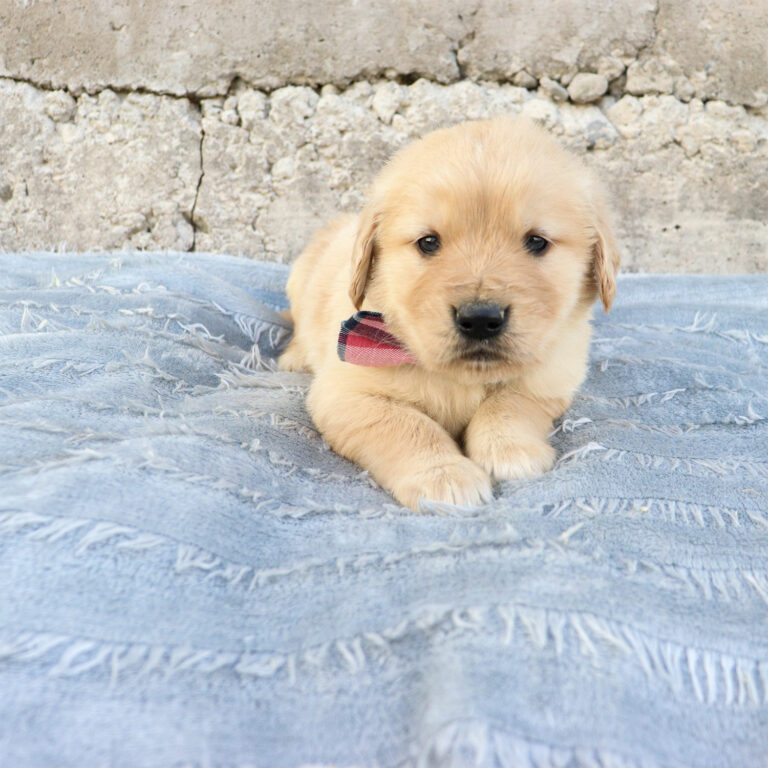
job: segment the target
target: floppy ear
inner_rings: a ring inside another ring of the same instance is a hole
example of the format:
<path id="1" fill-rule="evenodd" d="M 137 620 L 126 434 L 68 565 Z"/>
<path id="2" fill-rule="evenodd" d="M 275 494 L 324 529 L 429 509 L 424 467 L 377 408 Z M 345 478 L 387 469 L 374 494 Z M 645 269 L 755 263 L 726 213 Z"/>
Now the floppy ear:
<path id="1" fill-rule="evenodd" d="M 607 220 L 607 216 L 602 201 L 595 201 L 595 232 L 596 238 L 593 248 L 593 270 L 598 292 L 606 313 L 609 311 L 616 293 L 616 276 L 620 263 L 620 258 L 613 234 Z"/>
<path id="2" fill-rule="evenodd" d="M 376 246 L 375 239 L 379 218 L 373 211 L 372 206 L 366 206 L 361 215 L 358 229 L 353 248 L 352 259 L 352 271 L 349 295 L 356 309 L 360 309 L 364 299 L 369 276 L 373 262 Z"/>

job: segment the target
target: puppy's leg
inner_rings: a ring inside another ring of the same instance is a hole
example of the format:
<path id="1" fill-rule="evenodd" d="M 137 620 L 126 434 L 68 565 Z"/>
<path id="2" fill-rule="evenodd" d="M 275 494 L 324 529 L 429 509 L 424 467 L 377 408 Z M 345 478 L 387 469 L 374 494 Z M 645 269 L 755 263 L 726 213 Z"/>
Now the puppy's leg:
<path id="1" fill-rule="evenodd" d="M 568 403 L 565 399 L 533 399 L 507 388 L 502 388 L 492 393 L 479 407 L 465 430 L 464 444 L 467 455 L 488 472 L 495 480 L 516 479 L 536 476 L 552 468 L 557 453 L 546 441 L 554 420 L 566 410 Z"/>
<path id="2" fill-rule="evenodd" d="M 378 395 L 363 393 L 328 377 L 318 376 L 313 382 L 307 401 L 313 419 L 327 441 L 336 452 L 369 470 L 378 483 L 391 492 L 400 503 L 418 512 L 420 500 L 433 500 L 464 506 L 477 506 L 492 499 L 491 481 L 486 472 L 462 454 L 453 438 L 438 424 L 422 412 L 406 404 Z"/>
<path id="3" fill-rule="evenodd" d="M 283 371 L 308 372 L 311 370 L 308 364 L 303 350 L 294 337 L 278 359 L 278 368 Z"/>

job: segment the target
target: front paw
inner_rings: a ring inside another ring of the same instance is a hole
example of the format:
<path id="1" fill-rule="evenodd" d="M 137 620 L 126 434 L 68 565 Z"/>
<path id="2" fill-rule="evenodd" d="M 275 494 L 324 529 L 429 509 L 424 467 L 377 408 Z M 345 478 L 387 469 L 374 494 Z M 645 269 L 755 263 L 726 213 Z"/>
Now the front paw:
<path id="1" fill-rule="evenodd" d="M 488 473 L 472 461 L 463 456 L 448 458 L 436 465 L 417 468 L 397 481 L 390 490 L 399 502 L 417 512 L 421 501 L 437 501 L 465 507 L 475 507 L 489 502 L 492 498 L 492 486 Z"/>
<path id="2" fill-rule="evenodd" d="M 303 353 L 294 337 L 278 359 L 278 367 L 281 371 L 298 372 L 308 372 L 309 369 Z"/>
<path id="3" fill-rule="evenodd" d="M 533 438 L 518 440 L 493 436 L 481 443 L 476 442 L 467 445 L 467 452 L 470 458 L 484 469 L 495 481 L 521 479 L 535 477 L 548 471 L 553 467 L 557 453 L 546 441 Z"/>

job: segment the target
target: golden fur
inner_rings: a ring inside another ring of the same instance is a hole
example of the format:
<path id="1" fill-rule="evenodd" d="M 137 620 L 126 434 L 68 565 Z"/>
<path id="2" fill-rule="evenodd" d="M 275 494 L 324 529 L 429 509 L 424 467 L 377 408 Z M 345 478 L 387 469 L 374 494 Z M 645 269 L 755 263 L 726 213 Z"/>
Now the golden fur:
<path id="1" fill-rule="evenodd" d="M 461 505 L 478 505 L 492 499 L 492 481 L 533 476 L 551 469 L 556 454 L 546 440 L 553 421 L 567 409 L 585 374 L 590 332 L 590 308 L 598 292 L 607 312 L 614 295 L 618 256 L 598 191 L 584 168 L 542 129 L 527 121 L 502 118 L 465 124 L 432 133 L 398 152 L 375 180 L 362 214 L 338 217 L 318 233 L 294 264 L 287 286 L 296 333 L 279 362 L 284 370 L 308 370 L 315 374 L 307 400 L 311 416 L 332 449 L 363 466 L 403 504 L 417 511 L 421 500 L 430 499 Z M 339 327 L 358 307 L 382 313 L 394 335 L 418 357 L 419 365 L 369 368 L 339 361 L 336 350 Z M 509 323 L 498 338 L 468 346 L 454 324 L 454 308 L 473 301 L 491 302 L 509 308 Z M 533 232 L 552 243 L 543 255 L 532 255 L 523 244 Z M 426 257 L 415 243 L 432 233 L 440 238 L 440 251 Z"/>

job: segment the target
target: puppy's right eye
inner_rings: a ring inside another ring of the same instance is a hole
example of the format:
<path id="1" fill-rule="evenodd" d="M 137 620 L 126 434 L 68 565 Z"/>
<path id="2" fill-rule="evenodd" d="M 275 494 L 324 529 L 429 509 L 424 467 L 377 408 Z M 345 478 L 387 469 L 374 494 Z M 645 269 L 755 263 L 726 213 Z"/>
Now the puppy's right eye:
<path id="1" fill-rule="evenodd" d="M 439 237 L 436 235 L 429 235 L 419 239 L 416 244 L 421 253 L 425 255 L 432 255 L 438 251 L 441 245 Z"/>
<path id="2" fill-rule="evenodd" d="M 548 249 L 550 245 L 550 242 L 540 235 L 534 234 L 529 234 L 524 241 L 524 247 L 532 256 L 542 256 Z"/>

